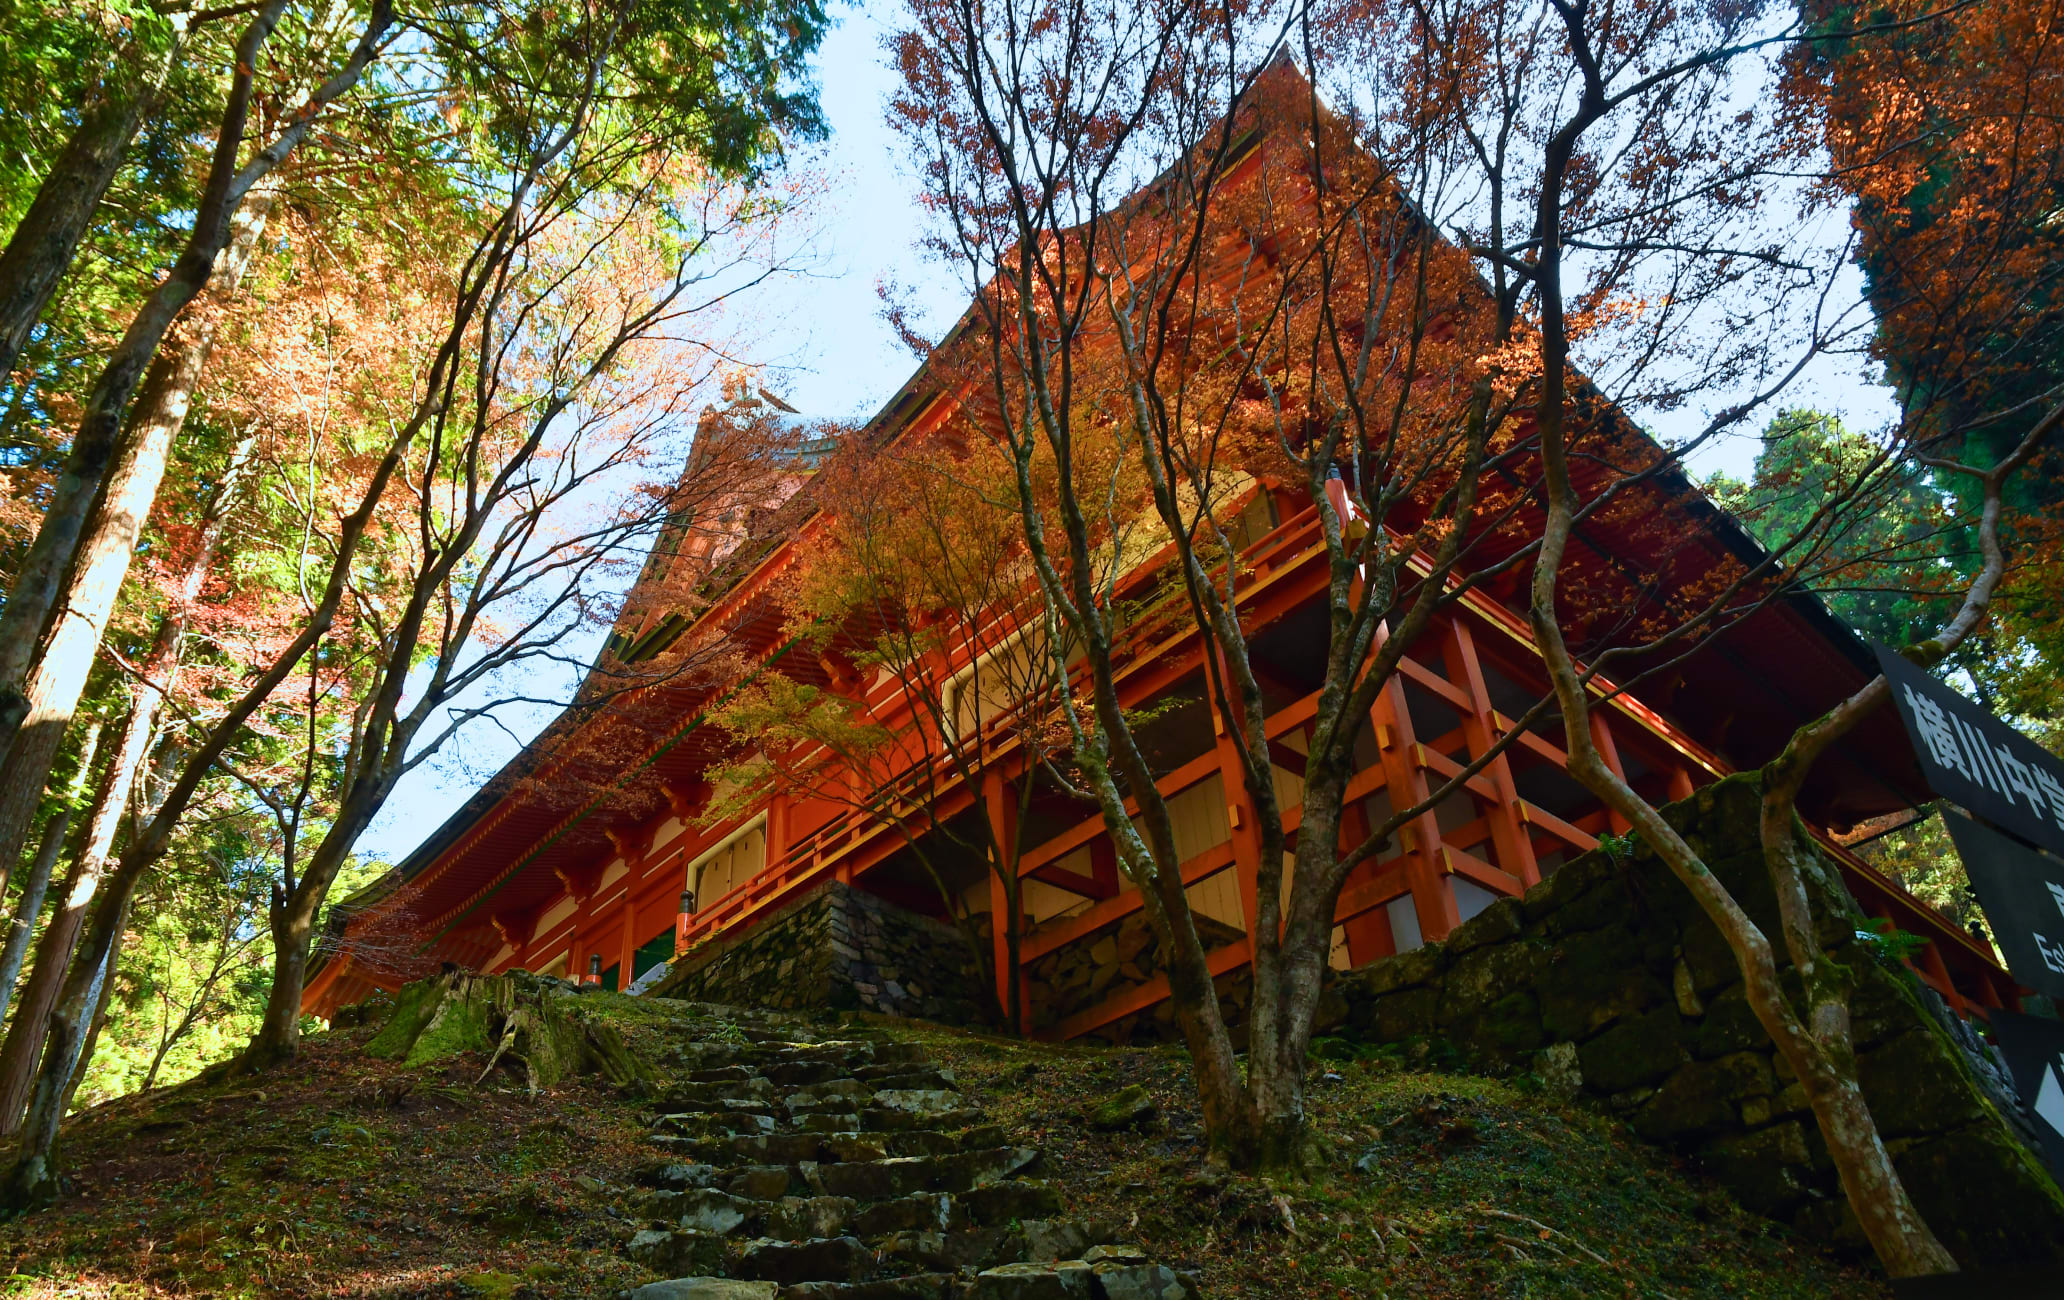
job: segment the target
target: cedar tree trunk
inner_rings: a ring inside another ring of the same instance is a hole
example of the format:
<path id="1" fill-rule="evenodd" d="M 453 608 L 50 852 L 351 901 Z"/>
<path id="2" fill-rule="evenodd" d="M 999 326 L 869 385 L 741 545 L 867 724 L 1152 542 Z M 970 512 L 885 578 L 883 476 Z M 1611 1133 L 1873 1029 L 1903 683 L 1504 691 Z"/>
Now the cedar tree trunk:
<path id="1" fill-rule="evenodd" d="M 12 996 L 45 896 L 56 858 L 61 850 L 71 813 L 61 809 L 46 822 L 42 842 L 28 877 L 24 882 L 17 910 L 8 932 L 4 952 L 0 952 L 0 1016 L 3 1016 Z"/>
<path id="2" fill-rule="evenodd" d="M 135 44 L 136 67 L 123 59 L 84 109 L 62 152 L 40 182 L 35 196 L 0 255 L 0 381 L 10 373 L 38 318 L 73 260 L 78 245 L 144 117 L 151 111 L 180 52 L 176 38 L 169 52 L 155 59 Z"/>
<path id="3" fill-rule="evenodd" d="M 35 658 L 25 690 L 26 714 L 0 768 L 0 862 L 12 862 L 19 856 L 55 756 L 74 713 L 163 478 L 173 446 L 189 412 L 193 393 L 211 355 L 221 318 L 234 295 L 264 229 L 274 196 L 254 192 L 237 213 L 232 239 L 208 286 L 213 309 L 202 314 L 158 352 L 105 480 L 102 498 L 93 507 L 73 566 L 57 595 L 57 612 L 44 645 Z"/>
<path id="4" fill-rule="evenodd" d="M 145 661 L 115 753 L 101 779 L 87 825 L 86 836 L 66 880 L 60 907 L 43 934 L 20 1007 L 0 1048 L 0 1138 L 18 1132 L 49 1018 L 89 909 L 100 886 L 118 830 L 137 788 L 173 675 L 177 672 L 187 616 L 210 572 L 254 442 L 248 438 L 236 448 L 207 509 L 196 551 L 160 624 L 151 654 Z"/>
<path id="5" fill-rule="evenodd" d="M 231 236 L 231 222 L 252 186 L 272 173 L 321 117 L 323 108 L 355 84 L 392 20 L 391 0 L 374 0 L 366 31 L 341 70 L 315 92 L 271 143 L 257 150 L 242 167 L 238 167 L 252 103 L 258 57 L 286 6 L 286 0 L 264 0 L 235 48 L 230 89 L 207 180 L 186 245 L 164 279 L 147 298 L 109 354 L 86 399 L 69 456 L 0 616 L 0 747 L 12 748 L 30 707 L 24 688 L 34 665 L 64 577 L 71 568 L 120 440 L 130 400 L 177 316 L 208 283 Z"/>

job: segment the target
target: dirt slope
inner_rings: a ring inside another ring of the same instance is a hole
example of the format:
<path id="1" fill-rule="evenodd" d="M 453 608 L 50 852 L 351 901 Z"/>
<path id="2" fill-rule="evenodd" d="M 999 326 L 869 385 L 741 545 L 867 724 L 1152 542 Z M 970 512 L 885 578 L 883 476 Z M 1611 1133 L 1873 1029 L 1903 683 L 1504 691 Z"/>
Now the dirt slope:
<path id="1" fill-rule="evenodd" d="M 1218 1174 L 1203 1163 L 1185 1067 L 1179 1052 L 1050 1047 L 875 1020 L 811 1024 L 798 1032 L 920 1044 L 987 1124 L 1041 1155 L 1028 1171 L 1059 1190 L 1070 1215 L 1100 1224 L 1185 1274 L 1203 1297 L 1873 1297 L 1878 1285 L 1753 1217 L 1601 1117 L 1516 1085 L 1412 1066 L 1385 1056 L 1314 1064 L 1316 1128 L 1331 1155 L 1311 1181 L 1278 1184 Z M 64 1148 L 74 1186 L 60 1207 L 0 1226 L 8 1292 L 24 1295 L 431 1295 L 491 1300 L 610 1295 L 668 1275 L 633 1262 L 626 1248 L 651 1222 L 656 1098 L 624 1095 L 591 1075 L 533 1098 L 506 1069 L 477 1084 L 485 1059 L 471 1054 L 413 1068 L 365 1056 L 361 1030 L 315 1036 L 294 1064 L 261 1079 L 206 1081 L 105 1106 L 75 1126 Z M 663 1079 L 682 1066 L 681 1045 L 741 1032 L 723 1013 L 587 994 Z"/>

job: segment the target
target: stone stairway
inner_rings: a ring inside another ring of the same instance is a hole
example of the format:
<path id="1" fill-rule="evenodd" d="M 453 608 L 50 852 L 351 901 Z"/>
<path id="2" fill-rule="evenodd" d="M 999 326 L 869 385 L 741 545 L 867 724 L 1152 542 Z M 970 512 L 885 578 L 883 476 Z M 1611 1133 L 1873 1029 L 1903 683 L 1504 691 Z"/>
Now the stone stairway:
<path id="1" fill-rule="evenodd" d="M 631 1209 L 643 1226 L 625 1247 L 632 1259 L 666 1278 L 624 1294 L 637 1300 L 1197 1300 L 1190 1282 L 1123 1241 L 1115 1225 L 1067 1217 L 1058 1191 L 1037 1177 L 1039 1150 L 1012 1145 L 956 1087 L 952 1073 L 934 1065 L 921 1045 L 860 1036 L 833 1038 L 741 1008 L 697 1007 L 695 1020 L 712 1028 L 669 1049 L 666 1087 L 654 1106 L 649 1141 L 658 1154 L 639 1171 Z"/>

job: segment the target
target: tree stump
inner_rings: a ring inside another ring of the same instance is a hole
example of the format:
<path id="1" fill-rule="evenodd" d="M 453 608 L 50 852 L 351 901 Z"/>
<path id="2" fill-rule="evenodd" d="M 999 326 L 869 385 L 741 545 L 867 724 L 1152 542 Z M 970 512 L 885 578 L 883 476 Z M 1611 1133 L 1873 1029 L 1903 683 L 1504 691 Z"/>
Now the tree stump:
<path id="1" fill-rule="evenodd" d="M 530 1093 L 547 1089 L 576 1074 L 599 1072 L 612 1084 L 631 1091 L 649 1091 L 651 1069 L 628 1050 L 620 1034 L 589 1000 L 563 981 L 519 971 L 488 977 L 448 968 L 443 974 L 406 985 L 395 996 L 392 1014 L 363 1049 L 370 1055 L 417 1067 L 473 1051 L 489 1057 L 481 1081 L 503 1066 L 521 1069 Z"/>

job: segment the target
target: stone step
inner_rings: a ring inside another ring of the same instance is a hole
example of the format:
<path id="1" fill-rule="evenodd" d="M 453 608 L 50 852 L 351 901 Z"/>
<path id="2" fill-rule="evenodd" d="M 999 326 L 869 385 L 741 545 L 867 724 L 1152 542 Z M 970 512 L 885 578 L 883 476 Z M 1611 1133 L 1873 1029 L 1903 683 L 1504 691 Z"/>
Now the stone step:
<path id="1" fill-rule="evenodd" d="M 699 1163 L 722 1165 L 743 1164 L 792 1164 L 799 1161 L 815 1161 L 822 1144 L 822 1135 L 813 1133 L 774 1133 L 753 1136 L 713 1137 L 689 1137 L 658 1134 L 647 1139 L 650 1144 L 693 1157 Z"/>
<path id="2" fill-rule="evenodd" d="M 958 1293 L 958 1279 L 951 1273 L 926 1273 L 903 1277 L 861 1282 L 804 1282 L 781 1288 L 777 1294 L 777 1300 L 953 1300 Z"/>
<path id="3" fill-rule="evenodd" d="M 973 1188 L 960 1196 L 960 1202 L 975 1223 L 991 1226 L 1026 1220 L 1045 1220 L 1058 1214 L 1063 1206 L 1059 1192 L 1045 1181 L 1029 1179 L 1006 1179 Z"/>
<path id="4" fill-rule="evenodd" d="M 1019 1263 L 1003 1265 L 980 1272 L 964 1293 L 971 1300 L 1095 1300 L 1094 1273 L 1091 1266 L 1079 1260 L 1053 1264 Z"/>
<path id="5" fill-rule="evenodd" d="M 818 1084 L 849 1075 L 849 1066 L 842 1061 L 804 1059 L 771 1062 L 760 1067 L 761 1076 L 777 1085 L 786 1086 Z"/>
<path id="6" fill-rule="evenodd" d="M 780 1290 L 776 1284 L 714 1277 L 684 1277 L 649 1283 L 631 1290 L 618 1292 L 618 1300 L 775 1300 Z"/>
<path id="7" fill-rule="evenodd" d="M 1117 1240 L 1114 1225 L 1065 1217 L 1056 1187 L 1030 1176 L 1040 1153 L 1015 1144 L 959 1091 L 953 1071 L 935 1065 L 921 1045 L 867 1037 L 833 1037 L 757 1012 L 689 1005 L 681 1041 L 670 1050 L 674 1079 L 650 1114 L 653 1159 L 633 1175 L 640 1190 L 628 1206 L 648 1223 L 625 1247 L 630 1258 L 668 1280 L 623 1293 L 633 1300 L 1198 1300 L 1190 1282 Z"/>
<path id="8" fill-rule="evenodd" d="M 899 1232 L 926 1231 L 943 1232 L 964 1226 L 966 1217 L 954 1195 L 942 1192 L 919 1192 L 866 1205 L 856 1210 L 849 1220 L 850 1230 L 865 1239 L 875 1239 Z"/>
<path id="9" fill-rule="evenodd" d="M 747 1136 L 773 1133 L 776 1127 L 775 1118 L 771 1115 L 748 1111 L 709 1111 L 665 1114 L 659 1117 L 652 1126 L 654 1134 L 702 1138 Z"/>
<path id="10" fill-rule="evenodd" d="M 874 1059 L 876 1063 L 893 1063 L 916 1064 L 928 1062 L 930 1058 L 929 1051 L 923 1044 L 904 1041 L 880 1041 L 875 1044 Z"/>
<path id="11" fill-rule="evenodd" d="M 859 1119 L 865 1128 L 877 1131 L 909 1131 L 923 1129 L 946 1131 L 975 1127 L 985 1121 L 984 1112 L 970 1107 L 961 1107 L 928 1113 L 899 1106 L 870 1105 L 859 1111 Z"/>
<path id="12" fill-rule="evenodd" d="M 759 1239 L 747 1245 L 739 1259 L 736 1272 L 744 1278 L 787 1284 L 820 1281 L 849 1282 L 862 1281 L 878 1267 L 877 1253 L 856 1237 L 841 1236 L 797 1241 Z"/>
<path id="13" fill-rule="evenodd" d="M 999 1181 L 1033 1164 L 1039 1153 L 1034 1148 L 1002 1147 L 937 1156 L 894 1157 L 866 1163 L 816 1165 L 813 1175 L 806 1171 L 814 1186 L 825 1194 L 846 1196 L 865 1201 L 885 1200 L 923 1191 L 942 1191 L 960 1194 Z"/>
<path id="14" fill-rule="evenodd" d="M 737 1031 L 742 1038 L 763 1048 L 792 1048 L 796 1046 L 809 1046 L 822 1041 L 808 1035 L 807 1030 L 798 1030 L 792 1026 L 778 1026 L 770 1021 L 763 1020 L 756 1023 L 737 1023 Z"/>
<path id="15" fill-rule="evenodd" d="M 799 1178 L 795 1167 L 786 1164 L 743 1165 L 727 1171 L 721 1185 L 727 1193 L 749 1200 L 764 1201 L 775 1200 L 794 1192 L 800 1194 L 808 1185 Z"/>
<path id="16" fill-rule="evenodd" d="M 822 1133 L 858 1132 L 862 1126 L 861 1116 L 856 1110 L 846 1109 L 801 1114 L 791 1117 L 789 1127 L 798 1131 Z"/>
<path id="17" fill-rule="evenodd" d="M 1023 1259 L 1023 1238 L 1007 1228 L 976 1228 L 947 1232 L 925 1229 L 903 1231 L 891 1234 L 878 1243 L 878 1251 L 885 1261 L 924 1271 L 962 1272 L 973 1271 Z"/>
<path id="18" fill-rule="evenodd" d="M 752 1095 L 741 1089 L 719 1085 L 725 1089 L 701 1095 L 687 1091 L 676 1091 L 656 1100 L 647 1113 L 655 1119 L 666 1114 L 713 1114 L 730 1112 L 761 1114 L 777 1119 L 787 1118 L 786 1106 L 767 1098 Z"/>
<path id="19" fill-rule="evenodd" d="M 1117 1237 L 1115 1227 L 1077 1220 L 1056 1218 L 1002 1221 L 984 1226 L 964 1226 L 944 1231 L 934 1228 L 902 1229 L 877 1240 L 877 1249 L 885 1260 L 900 1260 L 919 1268 L 952 1271 L 978 1270 L 1014 1263 L 1049 1263 L 1078 1258 Z M 864 1226 L 866 1221 L 860 1218 L 855 1226 Z"/>
<path id="20" fill-rule="evenodd" d="M 703 1189 L 652 1192 L 639 1199 L 636 1207 L 644 1217 L 667 1222 L 672 1228 L 718 1237 L 733 1235 L 749 1229 L 756 1231 L 763 1226 L 767 1202 L 735 1196 L 725 1190 Z"/>
<path id="21" fill-rule="evenodd" d="M 856 1038 L 820 1039 L 807 1042 L 786 1044 L 779 1050 L 791 1060 L 818 1060 L 871 1061 L 884 1044 L 877 1040 Z"/>
<path id="22" fill-rule="evenodd" d="M 686 1110 L 706 1107 L 714 1103 L 735 1102 L 771 1105 L 776 1104 L 776 1090 L 770 1082 L 757 1076 L 703 1083 L 673 1084 L 653 1104 L 660 1109 Z"/>
<path id="23" fill-rule="evenodd" d="M 652 1161 L 634 1172 L 633 1179 L 639 1186 L 663 1192 L 674 1192 L 713 1189 L 756 1200 L 775 1200 L 796 1190 L 807 1190 L 807 1185 L 800 1177 L 799 1170 L 802 1165 L 816 1163 L 717 1165 L 684 1161 Z"/>
<path id="24" fill-rule="evenodd" d="M 878 1089 L 863 1082 L 855 1076 L 845 1075 L 823 1082 L 788 1089 L 783 1103 L 792 1110 L 804 1103 L 831 1098 L 850 1099 L 871 1097 Z"/>
<path id="25" fill-rule="evenodd" d="M 890 1152 L 885 1143 L 872 1136 L 855 1131 L 826 1133 L 823 1137 L 819 1150 L 818 1163 L 867 1163 L 889 1158 Z"/>
<path id="26" fill-rule="evenodd" d="M 674 1164 L 712 1165 L 723 1168 L 744 1164 L 794 1164 L 805 1161 L 824 1163 L 864 1162 L 887 1157 L 944 1156 L 1007 1145 L 1001 1129 L 985 1124 L 950 1132 L 926 1128 L 884 1129 L 852 1124 L 828 1125 L 823 1131 L 782 1132 L 739 1136 L 712 1135 L 693 1137 L 668 1133 L 649 1134 L 646 1142 L 674 1157 L 651 1162 L 646 1169 L 658 1169 Z M 870 1154 L 877 1147 L 881 1155 Z"/>
<path id="27" fill-rule="evenodd" d="M 1167 1266 L 1146 1262 L 1143 1258 L 1137 1262 L 1102 1261 L 1092 1264 L 1095 1292 L 1103 1300 L 1199 1300 L 1199 1294 L 1193 1283 Z"/>
<path id="28" fill-rule="evenodd" d="M 963 1094 L 951 1088 L 924 1088 L 920 1089 L 877 1089 L 871 1095 L 871 1108 L 899 1111 L 928 1117 L 967 1109 Z"/>
<path id="29" fill-rule="evenodd" d="M 715 1166 L 679 1160 L 658 1159 L 646 1163 L 633 1172 L 632 1179 L 637 1185 L 648 1188 L 668 1188 L 678 1190 L 716 1185 L 724 1171 Z"/>
<path id="30" fill-rule="evenodd" d="M 694 1230 L 641 1231 L 626 1250 L 633 1260 L 657 1271 L 711 1277 L 727 1275 L 777 1284 L 783 1295 L 835 1297 L 986 1296 L 993 1300 L 1038 1300 L 1042 1297 L 1067 1297 L 1071 1300 L 1196 1300 L 1194 1287 L 1170 1269 L 1150 1263 L 1136 1246 L 1094 1245 L 1069 1258 L 1041 1257 L 1038 1243 L 1055 1238 L 1050 1225 L 1033 1222 L 1017 1228 L 896 1232 L 874 1246 L 854 1235 L 793 1238 L 761 1237 L 746 1243 Z M 980 1273 L 970 1286 L 956 1279 L 970 1273 Z"/>
<path id="31" fill-rule="evenodd" d="M 677 1278 L 695 1276 L 719 1276 L 730 1271 L 730 1253 L 723 1238 L 697 1232 L 674 1230 L 645 1230 L 635 1233 L 625 1248 L 625 1253 L 634 1262 L 659 1274 Z"/>
<path id="32" fill-rule="evenodd" d="M 767 1207 L 764 1217 L 767 1236 L 788 1240 L 828 1238 L 844 1235 L 856 1216 L 856 1203 L 848 1198 L 824 1196 L 792 1196 L 783 1198 Z"/>
<path id="33" fill-rule="evenodd" d="M 872 1101 L 873 1092 L 858 1091 L 856 1086 L 856 1091 L 849 1093 L 834 1093 L 822 1096 L 788 1097 L 781 1103 L 788 1114 L 798 1116 L 825 1113 L 853 1113 L 862 1105 Z"/>
<path id="34" fill-rule="evenodd" d="M 951 1088 L 956 1084 L 952 1070 L 923 1063 L 898 1061 L 894 1062 L 877 1062 L 855 1068 L 851 1073 L 855 1079 L 872 1083 L 876 1087 L 904 1087 Z M 891 1082 L 898 1080 L 915 1078 L 937 1080 L 932 1082 L 913 1083 Z"/>

